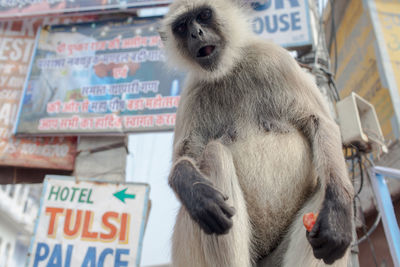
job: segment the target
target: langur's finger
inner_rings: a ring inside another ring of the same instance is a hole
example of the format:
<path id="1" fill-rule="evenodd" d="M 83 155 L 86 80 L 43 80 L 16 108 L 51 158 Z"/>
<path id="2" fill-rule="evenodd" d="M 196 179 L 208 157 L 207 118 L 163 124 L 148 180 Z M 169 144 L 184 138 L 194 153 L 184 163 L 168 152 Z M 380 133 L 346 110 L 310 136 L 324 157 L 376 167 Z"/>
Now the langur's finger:
<path id="1" fill-rule="evenodd" d="M 225 213 L 224 214 L 230 218 L 233 217 L 233 216 L 236 212 L 235 208 L 233 207 L 228 206 L 226 203 L 223 203 L 223 205 L 220 205 L 221 210 Z"/>
<path id="2" fill-rule="evenodd" d="M 326 257 L 331 254 L 332 251 L 336 248 L 327 244 L 318 248 L 314 248 L 313 251 L 314 255 L 317 259 L 321 259 Z"/>
<path id="3" fill-rule="evenodd" d="M 203 216 L 203 220 L 208 226 L 211 229 L 212 233 L 220 234 L 225 231 L 224 217 L 225 217 L 222 212 L 216 204 L 212 205 L 210 205 L 205 212 L 205 215 Z"/>
<path id="4" fill-rule="evenodd" d="M 216 202 L 217 202 L 216 204 L 220 207 L 224 214 L 230 218 L 236 213 L 236 211 L 234 207 L 230 206 L 226 202 L 221 200 L 217 200 Z"/>
<path id="5" fill-rule="evenodd" d="M 205 231 L 208 234 L 218 233 L 222 231 L 221 227 L 216 221 L 210 214 L 208 211 L 207 214 L 201 217 L 201 223 L 205 226 L 203 227 Z M 205 229 L 207 229 L 210 231 L 206 231 Z"/>
<path id="6" fill-rule="evenodd" d="M 200 220 L 198 221 L 197 222 L 202 230 L 207 234 L 213 234 L 213 232 L 207 224 Z"/>
<path id="7" fill-rule="evenodd" d="M 318 237 L 320 231 L 320 227 L 321 223 L 320 222 L 320 218 L 318 218 L 312 229 L 309 233 L 309 238 L 313 238 Z"/>
<path id="8" fill-rule="evenodd" d="M 328 255 L 327 257 L 323 259 L 326 264 L 333 264 L 334 261 L 342 257 L 345 253 L 347 249 L 347 246 L 341 246 L 334 248 Z"/>
<path id="9" fill-rule="evenodd" d="M 214 207 L 210 209 L 209 213 L 210 217 L 214 219 L 215 223 L 219 226 L 217 234 L 225 234 L 231 228 L 233 224 L 231 219 L 227 217 L 217 205 L 214 206 Z"/>
<path id="10" fill-rule="evenodd" d="M 325 238 L 315 237 L 311 237 L 309 232 L 306 232 L 306 235 L 309 242 L 314 249 L 317 248 L 321 247 L 322 245 L 326 243 L 326 239 Z"/>
<path id="11" fill-rule="evenodd" d="M 327 256 L 327 257 L 323 259 L 324 263 L 329 265 L 333 264 L 336 259 L 340 258 L 339 256 L 338 258 L 336 251 L 332 252 L 334 253 L 329 254 L 329 256 Z"/>

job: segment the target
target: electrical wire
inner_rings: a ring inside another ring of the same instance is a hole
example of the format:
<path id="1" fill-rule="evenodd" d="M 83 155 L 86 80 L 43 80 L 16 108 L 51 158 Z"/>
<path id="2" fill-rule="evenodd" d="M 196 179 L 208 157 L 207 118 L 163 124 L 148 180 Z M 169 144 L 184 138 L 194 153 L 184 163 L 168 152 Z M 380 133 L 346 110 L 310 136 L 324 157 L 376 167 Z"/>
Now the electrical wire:
<path id="1" fill-rule="evenodd" d="M 357 246 L 369 238 L 376 229 L 378 226 L 382 217 L 381 216 L 381 215 L 378 211 L 378 213 L 377 217 L 376 217 L 374 222 L 370 229 L 368 230 L 366 234 L 359 238 L 356 242 L 352 244 L 353 247 Z"/>
<path id="2" fill-rule="evenodd" d="M 335 102 L 340 101 L 340 95 L 337 88 L 336 83 L 333 76 L 334 76 L 331 72 L 326 69 L 322 67 L 320 69 L 325 75 L 328 79 L 328 84 L 331 90 L 333 87 L 334 96 Z"/>
<path id="3" fill-rule="evenodd" d="M 376 229 L 381 219 L 381 215 L 378 209 L 378 213 L 373 224 L 366 234 L 357 240 L 352 246 L 356 246 L 369 238 Z M 367 171 L 366 173 L 369 181 L 371 180 L 371 178 L 369 172 Z M 370 164 L 372 164 L 371 163 L 366 156 L 366 160 L 364 160 Z M 363 165 L 365 169 L 367 169 L 367 165 L 366 167 L 364 163 Z M 362 212 L 362 208 L 360 204 L 361 214 Z M 376 207 L 376 204 L 375 200 L 374 198 L 374 203 Z M 357 198 L 359 201 L 361 200 L 357 197 Z"/>
<path id="4" fill-rule="evenodd" d="M 337 47 L 336 28 L 335 21 L 334 4 L 334 0 L 330 0 L 331 10 L 331 34 L 329 44 L 329 51 L 331 51 L 332 47 L 332 42 L 334 42 L 334 57 L 335 61 L 334 68 L 334 75 L 336 75 L 337 70 L 338 66 L 337 57 L 338 59 L 337 52 Z"/>

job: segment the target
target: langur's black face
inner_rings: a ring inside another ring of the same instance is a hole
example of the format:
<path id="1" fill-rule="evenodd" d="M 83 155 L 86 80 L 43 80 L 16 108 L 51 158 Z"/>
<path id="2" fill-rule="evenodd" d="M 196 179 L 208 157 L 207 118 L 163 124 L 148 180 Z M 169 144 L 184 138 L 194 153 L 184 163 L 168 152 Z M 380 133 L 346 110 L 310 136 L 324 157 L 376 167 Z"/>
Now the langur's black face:
<path id="1" fill-rule="evenodd" d="M 222 51 L 225 45 L 225 42 L 217 23 L 214 11 L 209 7 L 205 6 L 183 14 L 174 21 L 172 25 L 172 31 L 179 44 L 181 52 L 191 59 L 198 63 L 203 68 L 211 71 L 216 68 L 220 60 Z"/>

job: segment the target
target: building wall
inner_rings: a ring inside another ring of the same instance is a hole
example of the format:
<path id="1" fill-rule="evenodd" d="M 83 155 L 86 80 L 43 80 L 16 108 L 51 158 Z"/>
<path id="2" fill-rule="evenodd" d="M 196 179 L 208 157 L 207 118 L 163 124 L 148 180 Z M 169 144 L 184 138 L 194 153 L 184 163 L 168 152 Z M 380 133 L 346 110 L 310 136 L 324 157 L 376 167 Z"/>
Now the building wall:
<path id="1" fill-rule="evenodd" d="M 33 197 L 32 193 L 38 189 L 28 185 L 2 185 L 0 188 L 0 267 L 21 267 L 25 261 L 27 254 L 30 239 L 37 214 L 38 208 L 38 201 Z"/>
<path id="2" fill-rule="evenodd" d="M 0 221 L 0 267 L 8 267 L 15 266 L 13 259 L 14 248 L 16 243 L 17 231 L 10 229 L 9 225 L 8 225 L 2 221 Z"/>

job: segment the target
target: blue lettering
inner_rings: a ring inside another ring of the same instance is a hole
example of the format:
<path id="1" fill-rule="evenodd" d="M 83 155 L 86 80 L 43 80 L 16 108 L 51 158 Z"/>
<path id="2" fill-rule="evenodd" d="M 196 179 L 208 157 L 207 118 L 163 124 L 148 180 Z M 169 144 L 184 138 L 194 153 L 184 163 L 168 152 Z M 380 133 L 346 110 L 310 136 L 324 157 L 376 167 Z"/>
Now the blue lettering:
<path id="1" fill-rule="evenodd" d="M 284 7 L 284 5 L 283 0 L 276 0 L 275 3 L 275 9 L 278 10 L 279 9 L 283 9 Z"/>
<path id="2" fill-rule="evenodd" d="M 121 254 L 129 255 L 129 250 L 127 249 L 117 249 L 116 251 L 115 262 L 114 267 L 126 267 L 128 266 L 128 262 L 126 261 L 122 261 L 120 257 L 121 257 Z"/>
<path id="3" fill-rule="evenodd" d="M 46 266 L 47 267 L 55 267 L 62 266 L 62 256 L 61 244 L 56 244 L 58 245 L 55 245 L 54 249 Z"/>
<path id="4" fill-rule="evenodd" d="M 265 19 L 266 29 L 268 33 L 274 33 L 278 30 L 278 26 L 277 15 L 273 15 L 272 18 L 273 18 L 273 22 L 271 24 L 270 19 L 271 16 L 265 16 Z"/>
<path id="5" fill-rule="evenodd" d="M 87 251 L 83 262 L 81 266 L 82 267 L 96 267 L 96 248 L 94 247 L 89 247 Z"/>
<path id="6" fill-rule="evenodd" d="M 290 5 L 292 8 L 295 7 L 299 7 L 300 5 L 298 0 L 289 0 L 290 4 Z"/>
<path id="7" fill-rule="evenodd" d="M 67 246 L 67 250 L 66 257 L 64 267 L 70 267 L 71 258 L 73 249 L 73 245 L 69 245 Z"/>
<path id="8" fill-rule="evenodd" d="M 284 7 L 284 1 L 282 0 L 276 0 L 275 2 L 275 6 L 276 10 L 281 9 L 285 8 Z M 290 4 L 291 9 L 292 8 L 294 7 L 298 7 L 300 6 L 298 0 L 289 0 Z"/>
<path id="9" fill-rule="evenodd" d="M 252 23 L 253 28 L 253 32 L 257 34 L 261 34 L 264 30 L 264 25 L 263 21 L 261 17 L 256 17 L 253 21 L 253 25 Z"/>
<path id="10" fill-rule="evenodd" d="M 107 254 L 111 254 L 111 255 L 113 254 L 113 250 L 109 248 L 106 249 L 100 254 L 98 264 L 97 266 L 99 267 L 103 267 L 104 266 L 104 262 L 107 255 Z"/>
<path id="11" fill-rule="evenodd" d="M 300 20 L 300 13 L 298 12 L 294 12 L 292 13 L 291 13 L 292 29 L 293 30 L 299 30 L 301 29 Z"/>
<path id="12" fill-rule="evenodd" d="M 301 21 L 300 12 L 293 12 L 285 14 L 277 15 L 278 14 L 271 15 L 267 15 L 263 17 L 255 17 L 252 24 L 252 28 L 254 33 L 258 35 L 265 33 L 273 34 L 279 32 L 297 31 L 302 29 Z"/>
<path id="13" fill-rule="evenodd" d="M 256 2 L 252 2 L 251 5 L 252 9 L 256 11 L 262 11 L 266 10 L 270 8 L 272 4 L 272 0 L 264 0 L 264 3 Z M 283 9 L 285 8 L 284 4 L 284 0 L 275 0 L 275 8 L 276 10 Z M 298 0 L 289 0 L 290 6 L 291 8 L 295 7 L 299 7 L 300 5 Z"/>
<path id="14" fill-rule="evenodd" d="M 289 30 L 290 28 L 290 23 L 286 20 L 284 19 L 286 18 L 288 19 L 289 18 L 288 14 L 284 14 L 280 16 L 279 21 L 280 21 L 283 26 L 284 24 L 284 26 L 280 28 L 280 31 L 284 32 Z"/>
<path id="15" fill-rule="evenodd" d="M 49 247 L 47 244 L 43 243 L 38 243 L 37 246 L 34 260 L 33 267 L 37 267 L 39 262 L 45 260 L 47 257 L 49 253 Z M 42 254 L 42 249 L 44 249 Z"/>
<path id="16" fill-rule="evenodd" d="M 268 1 L 264 1 L 264 3 L 254 2 L 251 3 L 251 8 L 252 6 L 253 10 L 258 11 L 262 11 L 266 10 L 270 8 L 272 3 L 272 0 L 266 0 Z"/>

